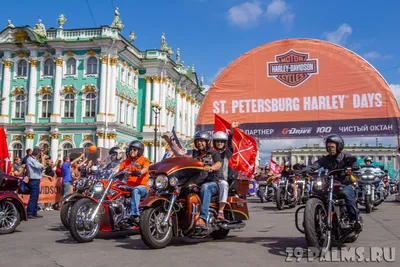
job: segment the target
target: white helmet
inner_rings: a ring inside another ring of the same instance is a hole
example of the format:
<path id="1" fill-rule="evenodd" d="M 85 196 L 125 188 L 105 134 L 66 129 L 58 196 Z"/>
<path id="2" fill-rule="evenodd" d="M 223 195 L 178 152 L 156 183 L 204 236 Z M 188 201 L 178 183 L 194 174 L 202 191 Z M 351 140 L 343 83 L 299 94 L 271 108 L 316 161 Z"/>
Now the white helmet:
<path id="1" fill-rule="evenodd" d="M 227 141 L 228 139 L 228 135 L 225 133 L 221 131 L 216 132 L 214 133 L 212 139 L 213 137 L 213 141 L 216 140 L 220 140 Z"/>

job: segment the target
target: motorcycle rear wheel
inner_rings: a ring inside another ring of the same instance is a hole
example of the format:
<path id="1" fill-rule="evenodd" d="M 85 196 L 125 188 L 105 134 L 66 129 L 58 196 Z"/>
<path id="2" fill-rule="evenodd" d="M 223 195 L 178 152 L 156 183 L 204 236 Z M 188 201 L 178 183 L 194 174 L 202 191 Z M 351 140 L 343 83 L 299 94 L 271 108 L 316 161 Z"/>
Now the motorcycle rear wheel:
<path id="1" fill-rule="evenodd" d="M 94 222 L 86 221 L 93 215 L 90 211 L 94 212 L 93 211 L 96 207 L 96 203 L 88 198 L 84 198 L 77 201 L 75 205 L 73 205 L 70 213 L 69 222 L 69 228 L 71 235 L 77 242 L 82 243 L 91 242 L 97 235 L 100 229 L 99 221 L 92 221 Z M 89 212 L 86 215 L 85 211 L 85 207 L 89 207 Z M 90 228 L 89 233 L 90 234 L 86 234 L 86 229 Z M 83 235 L 79 232 L 82 230 L 85 231 Z"/>
<path id="2" fill-rule="evenodd" d="M 16 206 L 10 201 L 0 201 L 0 234 L 6 234 L 13 233 L 17 227 L 20 223 L 20 215 Z"/>
<path id="3" fill-rule="evenodd" d="M 220 230 L 214 231 L 209 235 L 214 239 L 225 239 L 228 235 L 230 230 L 226 230 L 222 229 Z"/>
<path id="4" fill-rule="evenodd" d="M 283 194 L 284 194 L 281 188 L 278 188 L 276 194 L 276 205 L 278 209 L 279 210 L 283 210 L 284 206 L 284 200 L 281 198 L 283 198 Z"/>
<path id="5" fill-rule="evenodd" d="M 167 212 L 161 206 L 154 208 L 149 208 L 143 211 L 140 216 L 140 234 L 143 241 L 149 248 L 154 249 L 158 249 L 165 248 L 169 244 L 172 239 L 173 235 L 172 227 L 168 222 L 168 226 L 162 226 L 160 223 L 167 214 Z"/>
<path id="6" fill-rule="evenodd" d="M 60 218 L 63 225 L 66 229 L 69 229 L 69 218 L 71 211 L 72 206 L 76 203 L 74 202 L 65 202 L 67 203 L 63 203 L 60 213 Z"/>

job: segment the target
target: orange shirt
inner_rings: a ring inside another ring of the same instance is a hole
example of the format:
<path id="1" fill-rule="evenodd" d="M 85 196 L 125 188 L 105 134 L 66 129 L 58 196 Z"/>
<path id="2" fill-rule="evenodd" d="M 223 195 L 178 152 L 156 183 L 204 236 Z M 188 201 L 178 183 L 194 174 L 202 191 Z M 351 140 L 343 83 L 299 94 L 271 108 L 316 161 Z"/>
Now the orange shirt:
<path id="1" fill-rule="evenodd" d="M 149 159 L 143 156 L 138 157 L 134 162 L 135 165 L 131 165 L 132 161 L 132 158 L 129 158 L 124 161 L 120 164 L 119 170 L 121 171 L 122 170 L 127 169 L 131 172 L 135 171 L 139 171 L 145 167 L 149 167 L 150 163 Z M 147 172 L 140 177 L 132 176 L 128 176 L 127 183 L 130 186 L 137 186 L 141 185 L 145 186 L 149 191 L 151 189 L 147 186 L 147 182 L 149 177 L 149 173 Z"/>

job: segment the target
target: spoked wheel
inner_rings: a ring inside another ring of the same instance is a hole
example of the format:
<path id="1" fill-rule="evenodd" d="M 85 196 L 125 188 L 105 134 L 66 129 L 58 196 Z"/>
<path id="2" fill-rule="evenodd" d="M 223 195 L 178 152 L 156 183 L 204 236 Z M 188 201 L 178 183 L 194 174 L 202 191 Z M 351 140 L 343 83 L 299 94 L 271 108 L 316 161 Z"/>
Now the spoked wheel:
<path id="1" fill-rule="evenodd" d="M 330 246 L 329 241 L 329 233 L 326 226 L 327 220 L 327 212 L 324 204 L 321 200 L 316 198 L 312 198 L 307 201 L 304 216 L 304 229 L 307 243 L 309 248 L 313 247 L 320 251 L 320 252 L 327 247 Z"/>
<path id="2" fill-rule="evenodd" d="M 147 246 L 152 249 L 158 249 L 166 247 L 170 242 L 172 238 L 173 234 L 172 230 L 172 226 L 169 221 L 165 226 L 163 222 L 167 213 L 161 205 L 160 207 L 147 209 L 142 212 L 140 218 L 140 234 L 142 239 Z"/>
<path id="3" fill-rule="evenodd" d="M 67 203 L 63 203 L 60 213 L 60 218 L 63 225 L 66 229 L 69 229 L 69 219 L 72 207 L 75 203 L 76 202 L 65 202 Z"/>
<path id="4" fill-rule="evenodd" d="M 0 202 L 0 234 L 6 234 L 14 232 L 20 222 L 20 215 L 16 207 L 12 202 L 8 201 L 2 201 L 4 202 Z"/>
<path id="5" fill-rule="evenodd" d="M 76 241 L 80 243 L 91 242 L 95 238 L 99 231 L 99 225 L 98 216 L 96 216 L 94 220 L 91 220 L 92 215 L 97 205 L 98 204 L 93 201 L 89 199 L 85 198 L 77 201 L 75 205 L 72 207 L 69 218 L 70 232 L 72 236 Z"/>

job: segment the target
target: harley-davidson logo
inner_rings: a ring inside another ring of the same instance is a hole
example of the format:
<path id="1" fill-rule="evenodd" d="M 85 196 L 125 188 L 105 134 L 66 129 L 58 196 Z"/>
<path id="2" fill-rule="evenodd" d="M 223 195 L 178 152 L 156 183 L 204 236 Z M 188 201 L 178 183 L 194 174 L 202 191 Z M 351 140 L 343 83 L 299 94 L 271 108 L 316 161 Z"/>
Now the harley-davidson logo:
<path id="1" fill-rule="evenodd" d="M 291 49 L 286 53 L 275 56 L 275 62 L 267 62 L 267 73 L 268 77 L 272 77 L 276 79 L 280 82 L 287 86 L 292 87 L 296 87 L 304 82 L 314 74 L 318 74 L 318 59 L 309 59 L 309 53 L 302 53 Z"/>

